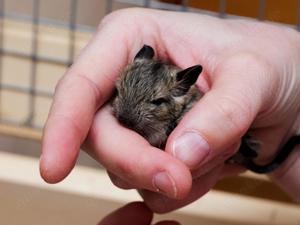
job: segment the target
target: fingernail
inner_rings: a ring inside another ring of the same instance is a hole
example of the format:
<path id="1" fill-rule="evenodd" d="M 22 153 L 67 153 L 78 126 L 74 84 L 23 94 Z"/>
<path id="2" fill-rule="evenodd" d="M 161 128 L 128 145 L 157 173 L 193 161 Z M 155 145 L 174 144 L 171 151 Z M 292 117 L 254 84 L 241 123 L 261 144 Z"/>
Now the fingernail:
<path id="1" fill-rule="evenodd" d="M 170 175 L 169 175 L 165 172 L 160 172 L 156 174 L 153 179 L 153 185 L 157 191 L 168 196 L 172 198 L 176 198 L 177 194 L 177 189 L 174 181 Z"/>
<path id="2" fill-rule="evenodd" d="M 197 133 L 191 132 L 187 132 L 180 137 L 174 142 L 173 149 L 173 155 L 188 166 L 190 168 L 194 168 L 200 165 L 202 161 L 206 158 L 209 153 L 210 149 L 208 144 L 205 139 L 204 139 L 199 135 Z"/>

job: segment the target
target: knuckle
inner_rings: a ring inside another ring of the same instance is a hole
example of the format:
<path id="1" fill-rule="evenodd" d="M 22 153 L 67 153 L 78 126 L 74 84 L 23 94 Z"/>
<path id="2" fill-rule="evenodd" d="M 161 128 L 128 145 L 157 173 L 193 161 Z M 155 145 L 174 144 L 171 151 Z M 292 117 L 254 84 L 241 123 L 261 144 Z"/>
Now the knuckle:
<path id="1" fill-rule="evenodd" d="M 132 8 L 125 8 L 127 9 L 122 9 L 114 11 L 106 15 L 101 21 L 98 27 L 98 30 L 102 29 L 105 25 L 113 23 L 122 23 L 130 21 L 133 21 L 136 16 L 140 14 L 140 10 L 141 11 L 146 9 Z"/>
<path id="2" fill-rule="evenodd" d="M 260 69 L 261 71 L 262 69 L 264 70 L 269 67 L 268 66 L 269 64 L 265 57 L 264 58 L 261 54 L 244 51 L 243 51 L 229 58 L 227 61 L 230 65 L 234 64 L 239 65 L 245 68 L 245 66 L 247 66 L 246 68 L 248 68 L 254 66 Z"/>
<path id="3" fill-rule="evenodd" d="M 116 186 L 122 189 L 133 189 L 134 187 L 134 186 L 128 183 L 116 175 L 108 171 L 109 172 L 107 172 L 112 183 Z"/>
<path id="4" fill-rule="evenodd" d="M 56 84 L 54 88 L 54 93 L 57 93 L 62 85 L 65 83 L 66 75 L 62 75 L 64 76 L 60 77 Z"/>
<path id="5" fill-rule="evenodd" d="M 133 166 L 132 166 L 130 161 L 129 161 L 124 160 L 118 164 L 117 172 L 116 174 L 120 175 L 122 177 L 127 180 L 131 180 L 130 181 L 134 180 L 134 178 L 135 170 Z"/>
<path id="6" fill-rule="evenodd" d="M 90 77 L 90 76 L 77 73 L 74 73 L 74 78 L 77 78 L 79 84 L 80 83 L 82 85 L 86 85 L 91 92 L 94 99 L 94 108 L 97 109 L 98 109 L 99 105 L 99 103 L 103 101 L 104 97 L 104 95 L 99 85 L 94 81 Z"/>
<path id="7" fill-rule="evenodd" d="M 228 129 L 235 131 L 236 135 L 238 136 L 242 136 L 248 129 L 252 121 L 252 114 L 249 106 L 242 101 L 241 101 L 230 96 L 222 96 L 218 104 L 216 104 L 217 111 L 219 112 L 221 119 L 222 117 L 223 126 L 226 127 L 226 131 Z"/>
<path id="8" fill-rule="evenodd" d="M 59 93 L 59 91 L 64 92 L 62 91 L 67 91 L 76 87 L 78 88 L 78 84 L 80 84 L 80 87 L 86 87 L 86 89 L 90 90 L 91 95 L 93 99 L 93 105 L 96 110 L 99 106 L 99 102 L 100 103 L 104 100 L 104 95 L 99 85 L 94 81 L 90 78 L 91 76 L 78 73 L 76 72 L 78 71 L 73 70 L 66 74 L 60 79 L 56 85 L 55 89 L 55 93 Z"/>
<path id="9" fill-rule="evenodd" d="M 221 69 L 226 71 L 230 71 L 232 75 L 231 75 L 233 79 L 239 78 L 249 82 L 256 82 L 252 84 L 258 85 L 262 84 L 263 85 L 269 84 L 272 80 L 274 83 L 274 76 L 269 76 L 275 73 L 274 68 L 270 60 L 261 54 L 257 52 L 253 53 L 249 51 L 242 51 L 229 57 L 224 61 L 223 61 L 221 65 Z M 253 76 L 249 76 L 250 73 Z M 247 72 L 242 72 L 245 71 Z"/>

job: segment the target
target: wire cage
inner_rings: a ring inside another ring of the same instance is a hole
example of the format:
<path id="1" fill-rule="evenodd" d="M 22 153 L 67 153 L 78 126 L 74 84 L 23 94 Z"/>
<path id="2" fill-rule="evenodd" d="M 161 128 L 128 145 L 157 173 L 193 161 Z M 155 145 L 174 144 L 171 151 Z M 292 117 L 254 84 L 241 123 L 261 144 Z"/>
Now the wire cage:
<path id="1" fill-rule="evenodd" d="M 242 16 L 254 17 L 259 20 L 271 20 L 286 23 L 300 30 L 299 0 L 285 1 L 283 10 L 280 1 L 273 1 L 273 5 L 281 6 L 281 11 L 271 10 L 273 6 L 266 0 L 245 0 L 241 1 L 219 0 L 131 0 L 92 0 L 88 1 L 80 0 L 67 0 L 63 1 L 55 0 L 0 0 L 0 47 L 1 51 L 0 64 L 0 123 L 15 126 L 24 126 L 38 130 L 42 128 L 49 110 L 55 85 L 78 53 L 88 41 L 95 29 L 96 24 L 107 14 L 117 9 L 136 6 L 169 10 L 199 12 L 221 17 Z M 251 11 L 244 13 L 235 10 L 238 8 L 248 8 L 251 4 Z M 284 9 L 287 11 L 289 20 L 285 15 Z"/>

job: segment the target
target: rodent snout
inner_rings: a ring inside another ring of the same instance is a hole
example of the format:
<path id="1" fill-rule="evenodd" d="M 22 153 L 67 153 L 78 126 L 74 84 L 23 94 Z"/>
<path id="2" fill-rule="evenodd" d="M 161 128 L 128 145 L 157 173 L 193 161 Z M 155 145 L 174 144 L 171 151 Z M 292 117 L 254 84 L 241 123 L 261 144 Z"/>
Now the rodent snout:
<path id="1" fill-rule="evenodd" d="M 122 113 L 118 113 L 116 116 L 118 120 L 120 123 L 128 128 L 134 129 L 133 128 L 136 126 L 137 122 L 133 115 L 129 114 Z"/>

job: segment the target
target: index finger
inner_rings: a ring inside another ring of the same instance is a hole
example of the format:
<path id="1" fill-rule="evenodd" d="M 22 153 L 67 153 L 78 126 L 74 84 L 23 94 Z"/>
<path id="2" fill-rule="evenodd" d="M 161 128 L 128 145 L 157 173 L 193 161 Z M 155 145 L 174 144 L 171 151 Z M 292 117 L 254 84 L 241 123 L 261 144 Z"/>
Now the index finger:
<path id="1" fill-rule="evenodd" d="M 112 25 L 100 27 L 98 32 L 82 52 L 75 62 L 60 81 L 55 90 L 54 99 L 44 130 L 42 144 L 42 154 L 40 162 L 40 169 L 41 175 L 46 182 L 53 183 L 58 182 L 68 175 L 74 166 L 80 147 L 86 136 L 93 120 L 94 115 L 96 111 L 110 96 L 114 86 L 114 81 L 122 67 L 127 63 L 128 49 L 131 49 L 130 42 L 121 39 L 130 35 L 130 33 L 115 27 Z M 116 33 L 122 31 L 122 37 Z"/>

